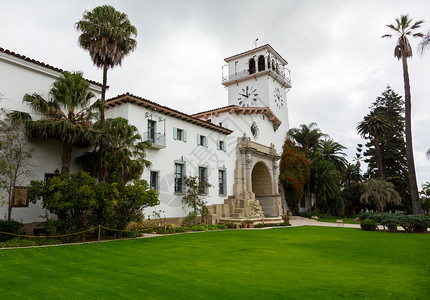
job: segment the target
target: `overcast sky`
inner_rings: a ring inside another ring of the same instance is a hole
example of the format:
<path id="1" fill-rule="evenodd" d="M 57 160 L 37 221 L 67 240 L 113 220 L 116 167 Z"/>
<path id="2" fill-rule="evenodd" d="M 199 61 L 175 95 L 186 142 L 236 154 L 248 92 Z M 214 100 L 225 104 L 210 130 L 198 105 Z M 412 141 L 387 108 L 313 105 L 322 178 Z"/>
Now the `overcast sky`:
<path id="1" fill-rule="evenodd" d="M 111 4 L 118 10 L 127 14 L 137 29 L 137 49 L 124 59 L 122 66 L 108 72 L 109 91 L 106 97 L 113 97 L 127 92 L 190 114 L 227 105 L 227 90 L 221 85 L 221 67 L 225 64 L 223 59 L 253 48 L 253 41 L 258 38 L 258 46 L 268 43 L 289 62 L 293 88 L 287 93 L 290 127 L 316 122 L 323 132 L 347 147 L 348 161 L 352 161 L 357 143 L 363 143 L 356 133 L 356 125 L 369 111 L 369 106 L 385 89 L 388 84 L 399 94 L 404 96 L 401 62 L 392 57 L 396 39 L 380 39 L 382 35 L 391 31 L 384 25 L 394 23 L 394 18 L 407 13 L 415 20 L 426 20 L 422 28 L 423 33 L 430 30 L 430 1 L 365 0 L 355 1 L 268 0 L 166 1 L 106 1 L 75 0 L 71 1 L 12 1 L 0 0 L 1 7 L 0 30 L 0 46 L 65 70 L 82 71 L 87 79 L 102 82 L 102 72 L 93 65 L 87 52 L 78 46 L 78 33 L 73 26 L 84 12 L 102 4 Z M 409 64 L 412 98 L 413 137 L 418 183 L 430 181 L 430 163 L 424 155 L 430 145 L 430 122 L 429 98 L 430 52 L 422 56 L 415 53 Z M 414 50 L 419 41 L 410 40 Z"/>

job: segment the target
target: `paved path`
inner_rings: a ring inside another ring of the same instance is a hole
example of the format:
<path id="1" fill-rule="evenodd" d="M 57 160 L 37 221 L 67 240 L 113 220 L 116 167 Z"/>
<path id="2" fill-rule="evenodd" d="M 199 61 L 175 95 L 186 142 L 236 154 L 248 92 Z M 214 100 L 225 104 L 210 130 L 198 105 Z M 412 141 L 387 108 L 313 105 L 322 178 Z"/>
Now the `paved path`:
<path id="1" fill-rule="evenodd" d="M 297 217 L 293 217 L 290 219 L 290 223 L 292 227 L 305 226 L 314 226 L 335 227 L 356 228 L 360 228 L 360 224 L 343 224 L 343 226 L 336 223 L 322 222 L 312 219 Z"/>

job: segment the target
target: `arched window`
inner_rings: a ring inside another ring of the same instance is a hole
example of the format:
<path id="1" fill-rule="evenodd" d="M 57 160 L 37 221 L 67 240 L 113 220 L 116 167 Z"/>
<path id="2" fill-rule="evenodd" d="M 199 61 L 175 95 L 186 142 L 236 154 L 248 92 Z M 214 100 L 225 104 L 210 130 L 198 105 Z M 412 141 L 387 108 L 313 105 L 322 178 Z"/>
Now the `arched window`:
<path id="1" fill-rule="evenodd" d="M 255 66 L 255 62 L 254 58 L 251 58 L 249 61 L 249 74 L 252 74 L 256 72 Z"/>
<path id="2" fill-rule="evenodd" d="M 258 58 L 258 69 L 259 73 L 260 71 L 264 71 L 265 69 L 265 59 L 263 55 L 260 55 Z"/>
<path id="3" fill-rule="evenodd" d="M 273 58 L 272 61 L 272 70 L 275 71 L 275 62 Z"/>

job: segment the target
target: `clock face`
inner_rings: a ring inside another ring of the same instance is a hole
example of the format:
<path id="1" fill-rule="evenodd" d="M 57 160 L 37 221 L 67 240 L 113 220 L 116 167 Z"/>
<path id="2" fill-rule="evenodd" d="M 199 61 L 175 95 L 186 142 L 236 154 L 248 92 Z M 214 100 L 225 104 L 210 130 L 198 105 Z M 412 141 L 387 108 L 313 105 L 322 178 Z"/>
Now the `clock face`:
<path id="1" fill-rule="evenodd" d="M 238 105 L 243 107 L 247 107 L 258 106 L 256 105 L 258 98 L 258 94 L 257 89 L 252 87 L 253 86 L 246 86 L 239 91 L 238 101 Z"/>
<path id="2" fill-rule="evenodd" d="M 284 100 L 282 96 L 281 92 L 279 88 L 275 88 L 274 91 L 274 96 L 275 102 L 277 106 L 279 109 L 283 108 L 284 102 Z"/>

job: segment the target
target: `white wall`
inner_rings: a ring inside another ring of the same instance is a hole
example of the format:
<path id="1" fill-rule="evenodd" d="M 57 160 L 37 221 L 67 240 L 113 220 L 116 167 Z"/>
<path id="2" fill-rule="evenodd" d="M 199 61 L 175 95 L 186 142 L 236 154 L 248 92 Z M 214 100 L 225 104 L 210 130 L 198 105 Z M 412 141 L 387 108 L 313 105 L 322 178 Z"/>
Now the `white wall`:
<path id="1" fill-rule="evenodd" d="M 150 215 L 153 211 L 164 210 L 163 216 L 170 217 L 186 216 L 191 209 L 183 209 L 181 194 L 175 194 L 174 189 L 174 169 L 175 161 L 185 161 L 185 165 L 186 175 L 193 176 L 198 174 L 198 166 L 208 167 L 208 182 L 214 186 L 209 188 L 209 192 L 205 199 L 209 205 L 219 203 L 224 203 L 225 196 L 218 195 L 218 169 L 225 167 L 226 171 L 228 186 L 227 187 L 227 194 L 231 194 L 234 179 L 235 146 L 227 145 L 227 152 L 217 150 L 217 140 L 226 140 L 228 136 L 222 133 L 169 116 L 154 111 L 134 104 L 126 103 L 106 110 L 106 117 L 115 117 L 124 115 L 128 115 L 129 123 L 136 126 L 142 136 L 148 131 L 147 124 L 151 116 L 144 117 L 146 113 L 152 114 L 152 120 L 157 121 L 157 132 L 164 133 L 165 127 L 166 141 L 166 147 L 161 149 L 151 149 L 147 154 L 147 159 L 152 162 L 151 167 L 145 169 L 142 178 L 150 182 L 150 170 L 159 171 L 159 193 L 160 205 L 156 207 L 151 207 L 145 210 L 146 216 Z M 173 139 L 173 127 L 187 131 L 187 142 Z M 208 137 L 208 147 L 200 146 L 197 145 L 197 136 L 198 134 Z M 166 121 L 160 121 L 161 116 Z"/>
<path id="2" fill-rule="evenodd" d="M 37 93 L 47 99 L 53 83 L 57 78 L 61 76 L 61 73 L 7 54 L 0 52 L 0 106 L 8 110 L 14 110 L 28 112 L 34 120 L 41 118 L 31 110 L 26 104 L 22 103 L 23 98 L 26 93 L 30 94 Z M 43 180 L 46 173 L 51 173 L 57 170 L 61 170 L 61 158 L 62 146 L 60 142 L 53 140 L 40 140 L 28 142 L 29 148 L 34 148 L 33 159 L 32 165 L 27 167 L 33 172 L 32 177 L 24 180 L 18 184 L 24 186 L 28 185 L 30 180 Z M 43 210 L 40 202 L 33 204 L 29 204 L 29 207 L 17 208 L 13 208 L 12 213 L 13 219 L 27 223 L 43 221 L 42 217 L 45 213 Z M 74 162 L 74 158 L 83 153 L 84 149 L 74 148 L 72 156 L 71 172 L 78 170 L 78 166 Z M 96 96 L 93 101 L 100 97 L 101 87 L 91 84 L 90 89 Z M 0 208 L 0 218 L 4 218 L 7 213 L 7 206 L 3 204 Z M 0 201 L 7 197 L 4 190 L 0 192 Z"/>

